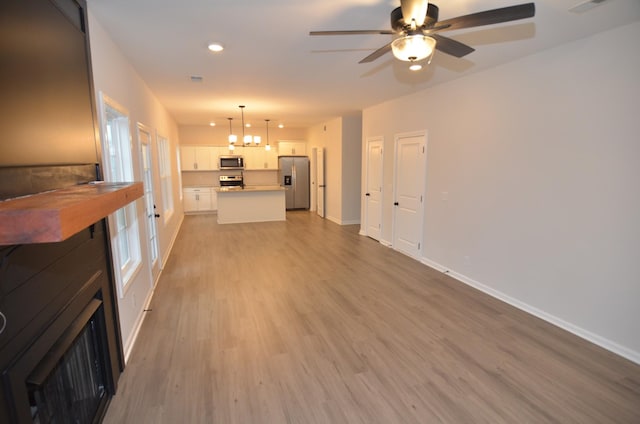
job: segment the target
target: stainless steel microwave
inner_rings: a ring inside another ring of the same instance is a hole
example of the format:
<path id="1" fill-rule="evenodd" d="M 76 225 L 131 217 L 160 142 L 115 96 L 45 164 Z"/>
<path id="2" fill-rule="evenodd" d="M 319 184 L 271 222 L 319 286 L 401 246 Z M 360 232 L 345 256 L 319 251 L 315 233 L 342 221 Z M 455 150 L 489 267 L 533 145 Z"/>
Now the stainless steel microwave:
<path id="1" fill-rule="evenodd" d="M 223 170 L 228 169 L 244 169 L 244 160 L 243 156 L 237 155 L 230 155 L 228 156 L 219 156 L 219 169 Z"/>

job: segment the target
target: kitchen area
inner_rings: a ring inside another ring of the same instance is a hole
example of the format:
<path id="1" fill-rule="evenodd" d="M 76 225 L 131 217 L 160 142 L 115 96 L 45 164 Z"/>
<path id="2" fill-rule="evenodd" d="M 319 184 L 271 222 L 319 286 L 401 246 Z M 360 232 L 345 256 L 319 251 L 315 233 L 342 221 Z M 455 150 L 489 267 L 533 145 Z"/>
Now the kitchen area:
<path id="1" fill-rule="evenodd" d="M 216 214 L 218 224 L 254 222 L 282 221 L 286 219 L 286 210 L 308 210 L 310 206 L 310 167 L 305 141 L 295 141 L 280 141 L 269 146 L 235 146 L 231 151 L 227 145 L 193 145 L 183 144 L 180 148 L 180 163 L 184 213 L 189 214 Z"/>

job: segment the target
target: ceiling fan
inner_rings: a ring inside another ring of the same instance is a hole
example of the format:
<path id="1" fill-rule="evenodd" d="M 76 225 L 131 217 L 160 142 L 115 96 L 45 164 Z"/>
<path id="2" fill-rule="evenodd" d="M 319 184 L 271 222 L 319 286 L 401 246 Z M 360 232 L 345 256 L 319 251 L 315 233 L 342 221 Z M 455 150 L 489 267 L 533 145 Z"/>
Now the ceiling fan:
<path id="1" fill-rule="evenodd" d="M 397 59 L 410 62 L 417 62 L 426 59 L 430 60 L 435 49 L 447 54 L 460 58 L 469 54 L 476 49 L 467 45 L 437 33 L 440 32 L 494 24 L 533 17 L 535 13 L 535 3 L 529 3 L 489 10 L 453 18 L 442 21 L 438 21 L 439 8 L 426 0 L 401 0 L 401 6 L 394 9 L 390 15 L 392 30 L 350 30 L 328 31 L 311 31 L 309 35 L 343 35 L 380 34 L 399 35 L 394 40 L 375 51 L 363 59 L 358 63 L 366 63 L 371 62 L 391 51 Z"/>

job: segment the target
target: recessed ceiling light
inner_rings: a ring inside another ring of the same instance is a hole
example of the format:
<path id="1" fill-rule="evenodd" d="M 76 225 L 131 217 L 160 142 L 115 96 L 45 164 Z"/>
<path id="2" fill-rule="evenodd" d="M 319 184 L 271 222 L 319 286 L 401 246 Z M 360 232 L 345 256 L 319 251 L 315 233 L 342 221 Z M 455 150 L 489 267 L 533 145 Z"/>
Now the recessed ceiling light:
<path id="1" fill-rule="evenodd" d="M 208 45 L 208 49 L 213 52 L 221 52 L 224 48 L 221 44 L 217 43 L 212 43 Z"/>
<path id="2" fill-rule="evenodd" d="M 217 124 L 216 123 L 212 121 L 213 122 L 209 122 L 209 126 L 213 127 Z"/>
<path id="3" fill-rule="evenodd" d="M 279 128 L 284 128 L 284 125 L 283 124 L 279 124 L 278 127 Z"/>
<path id="4" fill-rule="evenodd" d="M 412 71 L 417 71 L 422 69 L 422 65 L 418 64 L 413 64 L 408 68 Z"/>

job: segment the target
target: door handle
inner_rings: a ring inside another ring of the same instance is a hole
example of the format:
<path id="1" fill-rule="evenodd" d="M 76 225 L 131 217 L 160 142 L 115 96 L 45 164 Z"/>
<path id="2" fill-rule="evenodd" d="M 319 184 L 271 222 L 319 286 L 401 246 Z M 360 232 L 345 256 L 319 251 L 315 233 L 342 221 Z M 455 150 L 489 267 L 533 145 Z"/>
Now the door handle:
<path id="1" fill-rule="evenodd" d="M 394 202 L 394 206 L 399 206 L 399 203 L 398 202 Z"/>
<path id="2" fill-rule="evenodd" d="M 156 213 L 154 214 L 155 218 L 159 218 L 160 216 L 161 215 Z"/>

